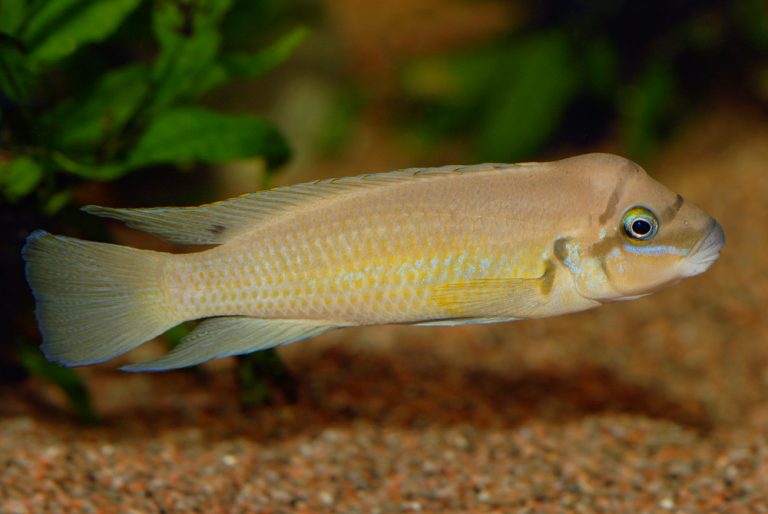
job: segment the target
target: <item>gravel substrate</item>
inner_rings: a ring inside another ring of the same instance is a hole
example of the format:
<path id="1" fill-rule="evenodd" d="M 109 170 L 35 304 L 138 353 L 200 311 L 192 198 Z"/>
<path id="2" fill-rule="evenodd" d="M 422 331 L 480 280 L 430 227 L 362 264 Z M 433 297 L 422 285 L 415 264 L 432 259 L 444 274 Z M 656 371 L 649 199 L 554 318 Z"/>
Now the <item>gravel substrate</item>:
<path id="1" fill-rule="evenodd" d="M 721 220 L 729 239 L 721 261 L 709 272 L 651 297 L 562 318 L 491 326 L 445 328 L 383 327 L 340 331 L 280 350 L 296 378 L 297 401 L 278 396 L 272 405 L 242 411 L 230 361 L 213 362 L 199 370 L 157 374 L 124 374 L 111 364 L 83 370 L 105 423 L 89 428 L 75 422 L 58 391 L 37 379 L 0 393 L 0 513 L 348 512 L 683 513 L 768 513 L 768 326 L 764 314 L 768 299 L 768 237 L 768 124 L 736 109 L 725 109 L 700 122 L 653 167 L 660 179 Z"/>
<path id="2" fill-rule="evenodd" d="M 27 417 L 2 423 L 5 437 L 25 441 L 24 449 L 13 449 L 14 456 L 5 461 L 2 513 L 50 512 L 408 512 L 433 511 L 510 512 L 691 512 L 768 512 L 768 454 L 765 437 L 733 440 L 727 436 L 706 438 L 672 424 L 622 416 L 605 416 L 581 418 L 561 425 L 534 422 L 515 429 L 479 429 L 466 425 L 411 430 L 377 426 L 364 422 L 270 442 L 241 436 L 210 440 L 204 427 L 167 430 L 157 436 L 125 441 L 86 433 L 76 442 L 45 437 L 49 432 Z"/>

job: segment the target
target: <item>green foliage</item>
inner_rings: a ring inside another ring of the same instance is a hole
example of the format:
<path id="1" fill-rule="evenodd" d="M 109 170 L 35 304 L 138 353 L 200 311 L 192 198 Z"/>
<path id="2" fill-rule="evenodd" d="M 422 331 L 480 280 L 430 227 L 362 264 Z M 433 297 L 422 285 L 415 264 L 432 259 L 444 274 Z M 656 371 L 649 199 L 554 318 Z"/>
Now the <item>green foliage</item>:
<path id="1" fill-rule="evenodd" d="M 25 196 L 34 190 L 42 178 L 43 174 L 43 169 L 41 165 L 31 158 L 22 156 L 0 165 L 0 184 L 3 188 L 8 199 L 15 200 Z"/>
<path id="2" fill-rule="evenodd" d="M 94 149 L 109 154 L 115 152 L 110 149 L 119 146 L 125 128 L 150 92 L 149 69 L 144 63 L 136 63 L 105 73 L 86 91 L 71 99 L 64 99 L 59 105 L 45 113 L 42 119 L 42 124 L 50 128 L 50 144 L 57 149 L 65 149 L 73 158 L 85 161 L 96 160 Z"/>
<path id="3" fill-rule="evenodd" d="M 30 374 L 39 376 L 54 383 L 60 387 L 68 398 L 80 420 L 90 424 L 97 424 L 99 419 L 92 405 L 90 394 L 78 375 L 73 370 L 48 362 L 38 349 L 30 345 L 20 345 L 18 349 L 19 359 Z"/>
<path id="4" fill-rule="evenodd" d="M 662 122 L 667 118 L 666 114 L 670 112 L 673 101 L 675 88 L 674 75 L 669 68 L 659 64 L 644 72 L 628 89 L 622 104 L 623 115 L 622 119 L 625 144 L 630 155 L 646 156 L 652 153 L 658 142 L 657 134 L 664 134 Z"/>
<path id="5" fill-rule="evenodd" d="M 338 92 L 334 92 L 331 102 L 332 106 L 319 131 L 317 143 L 318 150 L 326 155 L 333 155 L 341 150 L 355 127 L 355 122 L 362 108 L 363 99 L 358 91 L 351 87 L 339 87 Z"/>
<path id="6" fill-rule="evenodd" d="M 582 9 L 561 0 L 522 3 L 526 24 L 483 46 L 415 61 L 405 68 L 401 84 L 408 103 L 403 115 L 406 127 L 428 144 L 441 142 L 448 138 L 469 140 L 473 160 L 514 161 L 536 159 L 544 147 L 558 142 L 571 146 L 599 140 L 617 127 L 626 153 L 637 159 L 647 158 L 664 138 L 716 87 L 743 91 L 745 84 L 754 84 L 752 94 L 760 98 L 768 50 L 768 4 L 761 0 L 681 2 L 671 4 L 662 0 L 599 2 Z"/>
<path id="7" fill-rule="evenodd" d="M 21 103 L 27 99 L 33 83 L 33 78 L 27 61 L 24 57 L 20 45 L 12 39 L 7 37 L 0 33 L 0 89 L 7 98 L 12 102 Z"/>
<path id="8" fill-rule="evenodd" d="M 114 180 L 132 171 L 150 166 L 197 163 L 217 164 L 228 160 L 260 156 L 273 168 L 289 158 L 289 149 L 284 139 L 270 123 L 253 116 L 217 113 L 195 105 L 204 94 L 237 78 L 258 77 L 287 59 L 306 34 L 304 29 L 292 30 L 267 47 L 255 52 L 223 52 L 221 26 L 233 5 L 233 0 L 118 0 L 97 3 L 90 0 L 4 0 L 0 5 L 0 148 L 0 196 L 12 203 L 36 192 L 37 184 L 55 184 L 55 176 L 70 175 L 89 180 Z M 153 34 L 155 49 L 116 67 L 103 65 L 100 57 L 113 46 L 120 50 L 119 28 L 130 20 L 144 24 L 143 34 Z M 38 193 L 40 201 L 49 206 L 62 204 L 58 190 L 50 189 Z M 83 62 L 94 62 L 93 68 L 84 70 L 84 80 L 71 72 Z M 60 86 L 61 93 L 49 87 L 51 81 Z M 59 201 L 51 204 L 48 197 L 58 195 Z M 95 58 L 82 57 L 91 50 Z"/>
<path id="9" fill-rule="evenodd" d="M 307 35 L 307 28 L 298 28 L 289 32 L 263 51 L 254 53 L 236 53 L 223 56 L 218 62 L 214 64 L 205 78 L 200 83 L 200 92 L 206 92 L 224 83 L 234 79 L 257 77 L 273 69 L 288 58 Z"/>
<path id="10" fill-rule="evenodd" d="M 40 66 L 60 60 L 75 52 L 82 46 L 102 40 L 111 34 L 119 25 L 139 4 L 141 0 L 111 0 L 107 2 L 101 2 L 89 0 L 48 0 L 46 1 L 29 2 L 25 7 L 23 2 L 17 2 L 26 11 L 18 30 L 14 31 L 20 40 L 24 42 L 30 61 L 35 65 Z"/>
<path id="11" fill-rule="evenodd" d="M 196 161 L 216 164 L 230 160 L 251 155 L 254 148 L 259 148 L 261 154 L 271 164 L 279 164 L 286 160 L 289 153 L 286 143 L 274 130 L 270 124 L 262 120 L 248 116 L 223 115 L 197 107 L 183 107 L 167 110 L 153 120 L 136 144 L 134 151 L 127 165 L 131 167 L 143 167 L 154 163 Z"/>
<path id="12" fill-rule="evenodd" d="M 159 110 L 180 100 L 195 97 L 196 86 L 204 81 L 206 74 L 217 57 L 221 39 L 218 29 L 222 17 L 231 5 L 231 0 L 201 3 L 199 8 L 193 9 L 191 4 L 175 4 L 168 2 L 159 3 L 154 11 L 153 22 L 154 34 L 160 46 L 160 52 L 151 70 L 151 79 L 155 87 L 150 110 Z"/>
<path id="13" fill-rule="evenodd" d="M 26 8 L 27 0 L 5 0 L 0 3 L 0 32 L 7 33 L 16 33 L 24 19 Z"/>
<path id="14" fill-rule="evenodd" d="M 271 171 L 291 155 L 286 141 L 273 125 L 255 116 L 212 111 L 199 105 L 205 94 L 236 79 L 259 77 L 288 59 L 307 34 L 304 28 L 291 29 L 261 49 L 229 48 L 227 35 L 222 29 L 231 13 L 244 18 L 229 26 L 249 27 L 247 40 L 254 40 L 251 28 L 261 23 L 259 16 L 266 9 L 271 22 L 282 7 L 282 0 L 255 3 L 243 0 L 0 0 L 0 203 L 29 205 L 36 200 L 38 214 L 52 216 L 70 201 L 74 187 L 89 180 L 112 181 L 140 169 L 157 166 L 188 168 L 190 164 L 218 164 L 234 159 L 257 157 L 264 159 Z M 18 358 L 31 374 L 41 376 L 61 386 L 82 420 L 96 422 L 87 389 L 75 372 L 48 362 L 31 343 L 20 342 Z M 169 335 L 177 342 L 189 329 L 184 325 Z M 265 357 L 279 375 L 285 368 L 274 364 L 275 354 Z M 258 380 L 253 376 L 244 383 L 246 393 Z"/>
<path id="15" fill-rule="evenodd" d="M 274 348 L 268 350 L 240 356 L 238 360 L 238 378 L 240 385 L 240 400 L 242 405 L 246 407 L 255 407 L 273 401 L 273 390 L 275 386 L 284 391 L 290 400 L 295 394 L 293 378 L 286 366 L 282 361 Z"/>
<path id="16" fill-rule="evenodd" d="M 533 153 L 546 142 L 547 137 L 554 130 L 575 90 L 577 78 L 567 38 L 562 33 L 554 32 L 537 35 L 508 48 L 502 59 L 494 63 L 492 70 L 495 76 L 488 82 L 490 86 L 482 114 L 484 121 L 476 140 L 476 154 L 492 161 L 520 160 Z"/>
<path id="17" fill-rule="evenodd" d="M 763 0 L 735 0 L 738 18 L 745 28 L 746 37 L 754 44 L 763 50 L 768 49 L 768 4 Z"/>
<path id="18" fill-rule="evenodd" d="M 439 114 L 437 123 L 428 115 L 425 130 L 438 138 L 471 126 L 476 131 L 473 138 L 474 158 L 493 161 L 512 161 L 524 159 L 532 154 L 548 140 L 576 92 L 581 80 L 576 68 L 575 56 L 565 32 L 558 30 L 534 34 L 508 42 L 477 49 L 458 55 L 441 57 L 426 63 L 422 63 L 411 69 L 405 83 L 411 93 L 426 99 Z M 442 87 L 440 81 L 447 81 Z"/>

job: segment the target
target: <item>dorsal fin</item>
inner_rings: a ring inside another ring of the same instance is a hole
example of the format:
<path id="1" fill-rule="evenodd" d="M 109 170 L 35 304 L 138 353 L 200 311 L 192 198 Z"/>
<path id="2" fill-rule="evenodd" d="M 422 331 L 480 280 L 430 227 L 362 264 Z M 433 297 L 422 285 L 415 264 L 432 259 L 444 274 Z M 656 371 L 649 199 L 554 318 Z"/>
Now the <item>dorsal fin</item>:
<path id="1" fill-rule="evenodd" d="M 196 207 L 168 207 L 125 209 L 88 205 L 82 209 L 91 214 L 123 221 L 130 227 L 150 233 L 171 242 L 185 244 L 219 244 L 248 231 L 257 224 L 277 214 L 326 198 L 368 188 L 384 187 L 410 180 L 428 179 L 458 173 L 495 171 L 517 166 L 506 164 L 485 164 L 469 166 L 448 166 L 433 168 L 412 168 L 389 172 L 362 175 L 336 179 L 331 179 L 275 188 Z"/>

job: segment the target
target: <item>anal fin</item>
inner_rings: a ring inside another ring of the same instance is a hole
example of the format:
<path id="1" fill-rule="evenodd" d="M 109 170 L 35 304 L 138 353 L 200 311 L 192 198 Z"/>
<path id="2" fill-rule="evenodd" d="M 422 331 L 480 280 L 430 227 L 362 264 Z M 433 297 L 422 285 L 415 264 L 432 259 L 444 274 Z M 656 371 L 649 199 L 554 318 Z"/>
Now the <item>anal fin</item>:
<path id="1" fill-rule="evenodd" d="M 291 320 L 265 319 L 237 316 L 212 318 L 202 321 L 192 333 L 187 336 L 169 353 L 155 360 L 125 366 L 121 369 L 128 371 L 157 371 L 173 369 L 196 365 L 211 359 L 243 354 L 287 344 L 312 337 L 346 325 L 335 322 L 312 320 Z"/>

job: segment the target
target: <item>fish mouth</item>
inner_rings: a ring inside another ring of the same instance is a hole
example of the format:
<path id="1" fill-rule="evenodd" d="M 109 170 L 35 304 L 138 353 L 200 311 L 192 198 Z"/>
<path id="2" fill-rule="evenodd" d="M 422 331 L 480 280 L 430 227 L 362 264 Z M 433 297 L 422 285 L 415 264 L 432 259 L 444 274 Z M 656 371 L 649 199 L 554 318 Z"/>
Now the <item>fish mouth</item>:
<path id="1" fill-rule="evenodd" d="M 717 222 L 713 220 L 713 225 L 706 237 L 699 241 L 685 262 L 685 276 L 691 276 L 696 275 L 704 272 L 716 262 L 720 256 L 720 252 L 725 243 L 725 234 L 721 225 Z"/>

